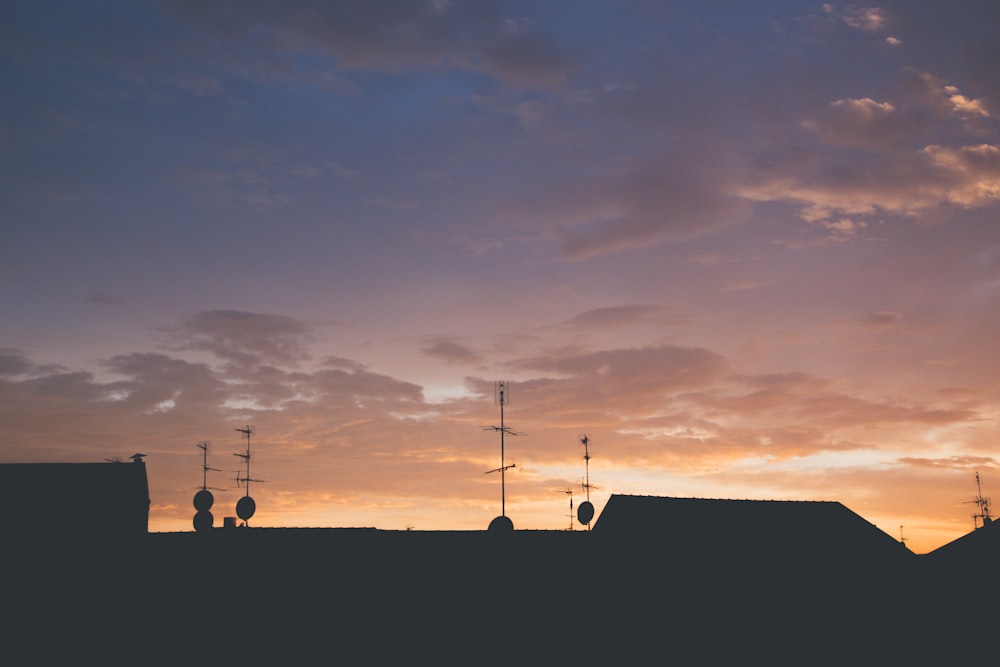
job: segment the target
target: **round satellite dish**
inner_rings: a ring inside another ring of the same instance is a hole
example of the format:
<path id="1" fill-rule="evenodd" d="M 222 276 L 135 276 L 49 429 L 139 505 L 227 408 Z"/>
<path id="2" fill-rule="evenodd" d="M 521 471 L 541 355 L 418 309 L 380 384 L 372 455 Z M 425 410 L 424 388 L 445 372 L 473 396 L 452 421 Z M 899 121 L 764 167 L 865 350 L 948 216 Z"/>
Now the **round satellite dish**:
<path id="1" fill-rule="evenodd" d="M 237 516 L 244 521 L 246 521 L 252 517 L 255 512 L 255 501 L 249 496 L 244 496 L 237 502 L 236 509 Z"/>
<path id="2" fill-rule="evenodd" d="M 577 515 L 580 523 L 585 525 L 590 523 L 594 516 L 595 512 L 593 504 L 588 501 L 583 501 L 578 507 Z"/>
<path id="3" fill-rule="evenodd" d="M 502 515 L 496 517 L 490 522 L 488 530 L 491 532 L 510 532 L 514 530 L 513 522 L 507 517 Z"/>
<path id="4" fill-rule="evenodd" d="M 196 513 L 193 522 L 194 529 L 199 532 L 209 530 L 213 527 L 214 518 L 210 511 L 206 510 L 201 510 Z"/>
<path id="5" fill-rule="evenodd" d="M 195 509 L 202 511 L 206 511 L 210 510 L 214 503 L 214 497 L 212 493 L 206 489 L 200 489 L 195 495 L 193 500 Z"/>

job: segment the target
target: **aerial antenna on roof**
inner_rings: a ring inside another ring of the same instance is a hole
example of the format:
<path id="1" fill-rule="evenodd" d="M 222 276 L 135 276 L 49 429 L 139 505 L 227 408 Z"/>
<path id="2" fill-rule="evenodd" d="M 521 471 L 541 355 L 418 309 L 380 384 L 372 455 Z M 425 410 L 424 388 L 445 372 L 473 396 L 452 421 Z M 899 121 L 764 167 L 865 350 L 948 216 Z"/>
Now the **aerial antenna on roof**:
<path id="1" fill-rule="evenodd" d="M 252 426 L 248 425 L 244 428 L 237 428 L 236 431 L 243 433 L 246 437 L 246 447 L 244 452 L 240 453 L 236 453 L 233 455 L 243 459 L 245 463 L 245 476 L 241 477 L 239 472 L 237 472 L 236 481 L 238 486 L 245 486 L 245 494 L 237 503 L 236 508 L 237 516 L 243 520 L 243 525 L 247 526 L 248 520 L 252 517 L 255 512 L 255 502 L 249 492 L 250 482 L 263 482 L 264 480 L 250 478 L 250 471 L 251 451 L 250 447 L 251 433 L 254 431 Z"/>
<path id="2" fill-rule="evenodd" d="M 587 530 L 590 530 L 590 523 L 594 515 L 594 507 L 590 500 L 590 489 L 593 488 L 589 481 L 589 462 L 590 458 L 589 451 L 589 438 L 586 434 L 581 437 L 581 443 L 585 449 L 584 459 L 586 468 L 585 479 L 582 485 L 586 493 L 586 500 L 578 506 L 577 517 L 581 524 L 587 525 Z"/>
<path id="3" fill-rule="evenodd" d="M 199 491 L 195 494 L 193 502 L 194 506 L 197 511 L 193 520 L 193 525 L 196 531 L 200 531 L 211 529 L 214 523 L 214 518 L 210 510 L 214 503 L 214 497 L 207 485 L 207 471 L 219 471 L 218 469 L 212 468 L 207 465 L 207 457 L 210 446 L 207 441 L 204 441 L 196 444 L 197 447 L 202 450 L 203 460 L 202 468 L 203 472 L 203 483 Z"/>
<path id="4" fill-rule="evenodd" d="M 974 521 L 974 528 L 984 527 L 992 521 L 990 510 L 990 499 L 982 496 L 980 475 L 978 470 L 975 475 L 977 486 L 977 496 L 973 502 L 979 507 L 979 512 L 973 515 Z M 980 518 L 982 521 L 982 526 L 977 525 Z"/>
<path id="5" fill-rule="evenodd" d="M 492 430 L 500 433 L 500 467 L 488 471 L 484 474 L 500 472 L 501 482 L 501 515 L 493 519 L 488 527 L 490 531 L 508 531 L 513 530 L 513 523 L 505 514 L 505 474 L 508 469 L 516 467 L 515 463 L 505 464 L 505 435 L 517 435 L 519 434 L 504 425 L 504 416 L 505 394 L 509 389 L 509 382 L 500 381 L 494 384 L 495 400 L 499 401 L 500 411 L 500 426 L 486 426 L 483 430 Z"/>
<path id="6" fill-rule="evenodd" d="M 908 538 L 903 537 L 903 530 L 904 526 L 900 524 L 899 529 L 900 527 L 900 544 L 903 544 L 905 547 L 905 542 L 906 542 Z"/>
<path id="7" fill-rule="evenodd" d="M 571 531 L 573 530 L 573 489 L 566 489 L 564 490 L 557 490 L 557 492 L 565 493 L 569 495 L 569 523 L 568 530 Z"/>

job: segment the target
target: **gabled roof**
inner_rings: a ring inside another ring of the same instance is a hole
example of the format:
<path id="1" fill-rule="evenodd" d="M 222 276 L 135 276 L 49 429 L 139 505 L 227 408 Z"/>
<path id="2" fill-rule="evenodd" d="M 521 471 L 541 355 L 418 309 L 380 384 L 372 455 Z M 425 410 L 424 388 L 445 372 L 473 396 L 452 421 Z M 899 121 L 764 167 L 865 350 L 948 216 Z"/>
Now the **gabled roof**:
<path id="1" fill-rule="evenodd" d="M 914 555 L 905 546 L 840 503 L 831 501 L 742 500 L 619 495 L 612 495 L 593 528 L 594 533 L 623 544 L 631 543 L 662 550 L 677 555 L 730 557 L 741 560 L 759 558 L 789 560 L 797 559 L 871 563 Z"/>

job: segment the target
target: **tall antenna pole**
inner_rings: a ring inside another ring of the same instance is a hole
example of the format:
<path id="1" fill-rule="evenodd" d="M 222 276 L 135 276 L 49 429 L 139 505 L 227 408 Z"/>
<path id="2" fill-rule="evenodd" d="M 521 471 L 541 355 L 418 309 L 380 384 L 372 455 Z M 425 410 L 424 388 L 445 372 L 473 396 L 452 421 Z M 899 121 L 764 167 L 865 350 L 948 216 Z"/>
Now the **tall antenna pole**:
<path id="1" fill-rule="evenodd" d="M 502 496 L 502 509 L 501 516 L 506 516 L 505 511 L 505 474 L 506 468 L 505 464 L 504 441 L 505 433 L 506 429 L 504 425 L 504 406 L 505 402 L 504 397 L 504 383 L 500 381 L 499 388 L 500 427 L 501 447 L 501 458 L 500 465 Z"/>
<path id="2" fill-rule="evenodd" d="M 568 494 L 569 498 L 569 515 L 568 513 L 569 521 L 568 530 L 571 531 L 573 530 L 573 490 L 571 489 L 562 490 L 558 491 L 562 493 Z"/>
<path id="3" fill-rule="evenodd" d="M 252 426 L 248 425 L 244 428 L 237 428 L 236 431 L 243 433 L 246 437 L 246 447 L 245 452 L 233 454 L 245 460 L 246 477 L 241 477 L 237 471 L 237 482 L 241 485 L 245 485 L 245 494 L 237 503 L 236 508 L 237 516 L 244 521 L 244 526 L 247 526 L 249 520 L 255 512 L 255 502 L 249 492 L 250 481 L 259 482 L 264 480 L 252 479 L 250 475 L 250 462 L 251 458 L 250 443 L 250 437 L 253 430 Z"/>
<path id="4" fill-rule="evenodd" d="M 208 490 L 207 483 L 207 471 L 219 471 L 217 469 L 207 466 L 207 454 L 209 447 L 209 442 L 199 442 L 196 446 L 203 451 L 203 481 L 202 490 Z"/>
<path id="5" fill-rule="evenodd" d="M 502 519 L 502 523 L 509 528 L 511 523 L 506 517 L 505 508 L 505 473 L 507 469 L 516 467 L 516 464 L 505 464 L 505 435 L 519 435 L 505 425 L 504 420 L 505 390 L 506 386 L 505 381 L 500 381 L 494 386 L 499 398 L 500 414 L 500 425 L 485 427 L 485 429 L 490 430 L 499 431 L 501 439 L 500 458 L 500 467 L 487 471 L 486 474 L 496 472 L 500 472 L 501 476 L 501 515 L 497 519 Z"/>
<path id="6" fill-rule="evenodd" d="M 248 425 L 244 428 L 237 428 L 235 430 L 244 434 L 246 438 L 246 446 L 245 453 L 236 455 L 245 460 L 246 478 L 239 478 L 245 486 L 245 496 L 249 496 L 250 468 L 250 461 L 251 457 L 250 448 L 250 440 L 252 431 L 252 427 Z"/>
<path id="7" fill-rule="evenodd" d="M 590 524 L 595 512 L 593 505 L 590 501 L 590 493 L 591 485 L 589 481 L 589 462 L 590 458 L 589 451 L 589 437 L 585 435 L 580 439 L 585 449 L 585 482 L 582 484 L 586 492 L 586 500 L 578 506 L 577 517 L 581 524 L 586 525 L 588 532 L 591 528 Z"/>
<path id="8" fill-rule="evenodd" d="M 209 470 L 216 471 L 218 470 L 207 465 L 207 455 L 210 444 L 206 441 L 197 444 L 197 447 L 203 451 L 203 484 L 201 488 L 194 496 L 194 506 L 197 511 L 193 520 L 193 524 L 196 531 L 204 531 L 212 528 L 214 523 L 214 518 L 210 510 L 214 503 L 214 496 L 207 486 L 207 473 Z"/>

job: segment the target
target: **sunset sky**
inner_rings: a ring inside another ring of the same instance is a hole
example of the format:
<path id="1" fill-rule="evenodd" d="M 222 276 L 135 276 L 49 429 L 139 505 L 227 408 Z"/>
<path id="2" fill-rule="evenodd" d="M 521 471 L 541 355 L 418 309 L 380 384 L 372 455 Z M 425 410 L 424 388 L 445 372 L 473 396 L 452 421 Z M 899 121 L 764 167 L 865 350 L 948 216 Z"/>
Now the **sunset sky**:
<path id="1" fill-rule="evenodd" d="M 583 436 L 588 436 L 590 495 L 598 514 L 611 493 L 714 498 L 838 501 L 922 554 L 974 530 L 978 472 L 984 497 L 1000 494 L 1000 6 L 986 2 L 891 3 L 594 1 L 374 1 L 53 2 L 5 2 L 0 10 L 0 216 L 0 462 L 97 462 L 146 454 L 152 531 L 191 531 L 206 442 L 216 526 L 235 514 L 245 426 L 251 425 L 252 526 L 479 530 L 501 512 L 501 458 L 499 381 L 506 382 L 504 458 L 506 514 L 519 529 L 586 529 L 569 515 L 586 498 Z"/>

